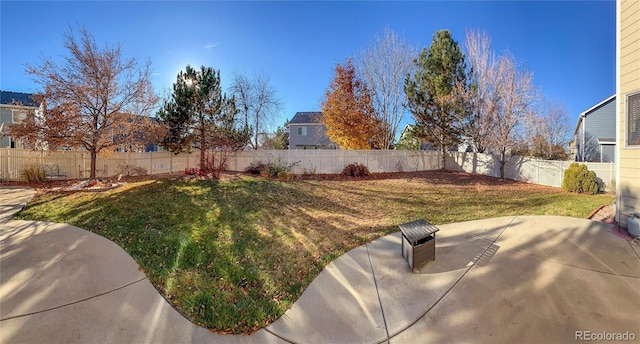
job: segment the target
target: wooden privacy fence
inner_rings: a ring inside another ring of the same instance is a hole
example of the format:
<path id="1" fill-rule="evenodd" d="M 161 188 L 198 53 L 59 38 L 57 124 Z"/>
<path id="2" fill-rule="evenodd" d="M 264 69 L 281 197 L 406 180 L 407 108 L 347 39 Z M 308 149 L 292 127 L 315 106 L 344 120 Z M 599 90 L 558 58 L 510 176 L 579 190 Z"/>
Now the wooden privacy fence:
<path id="1" fill-rule="evenodd" d="M 293 172 L 297 174 L 306 173 L 339 174 L 347 164 L 362 163 L 372 172 L 408 172 L 441 169 L 440 153 L 435 151 L 367 150 L 259 150 L 239 152 L 228 160 L 227 167 L 228 171 L 242 171 L 252 163 L 275 163 L 292 166 Z M 0 150 L 0 180 L 19 180 L 21 171 L 29 165 L 41 166 L 46 170 L 58 172 L 56 178 L 77 179 L 89 178 L 90 157 L 88 152 L 78 151 L 32 151 L 5 148 Z M 122 153 L 111 152 L 98 155 L 97 164 L 97 177 L 109 177 L 123 174 L 143 172 L 149 174 L 154 174 L 183 172 L 189 168 L 199 167 L 199 152 L 188 154 L 174 154 L 170 152 Z M 522 157 L 514 157 L 505 165 L 505 178 L 545 185 L 560 187 L 564 174 L 571 162 L 542 160 Z M 499 162 L 492 155 L 475 153 L 451 152 L 446 161 L 446 169 L 494 176 L 499 177 Z M 615 163 L 586 163 L 589 169 L 594 171 L 600 180 L 603 187 L 607 188 L 615 178 Z"/>
<path id="2" fill-rule="evenodd" d="M 91 161 L 89 153 L 84 151 L 33 151 L 5 148 L 0 150 L 0 179 L 7 180 L 19 180 L 21 171 L 32 165 L 43 167 L 44 171 L 57 171 L 57 179 L 84 179 L 89 177 Z M 96 161 L 96 177 L 111 177 L 119 174 L 138 173 L 153 174 L 181 172 L 188 168 L 197 167 L 199 163 L 199 156 L 195 154 L 182 154 L 178 155 L 168 152 L 138 153 L 129 153 L 110 152 L 99 155 Z"/>

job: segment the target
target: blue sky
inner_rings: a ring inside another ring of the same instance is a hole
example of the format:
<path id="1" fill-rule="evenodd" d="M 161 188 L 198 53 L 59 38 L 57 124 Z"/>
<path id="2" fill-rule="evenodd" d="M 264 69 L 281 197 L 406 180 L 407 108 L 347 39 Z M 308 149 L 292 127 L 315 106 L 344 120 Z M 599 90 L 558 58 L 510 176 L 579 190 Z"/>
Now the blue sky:
<path id="1" fill-rule="evenodd" d="M 63 35 L 68 28 L 83 26 L 94 36 L 99 46 L 123 42 L 123 55 L 143 61 L 149 59 L 154 70 L 153 82 L 157 93 L 161 95 L 169 90 L 178 72 L 188 64 L 210 66 L 220 70 L 223 86 L 228 86 L 234 71 L 267 74 L 285 104 L 275 124 L 281 124 L 299 111 L 319 111 L 321 100 L 332 78 L 333 68 L 369 45 L 376 34 L 389 27 L 420 49 L 428 47 L 436 30 L 448 29 L 462 46 L 466 29 L 482 29 L 492 38 L 494 51 L 510 50 L 534 75 L 534 80 L 547 98 L 564 104 L 574 125 L 579 113 L 615 93 L 615 1 L 534 1 L 494 2 L 488 1 L 336 2 L 253 2 L 201 1 L 193 2 L 143 1 L 133 2 L 9 1 L 1 0 L 0 5 L 0 86 L 2 90 L 24 92 L 37 91 L 36 85 L 24 71 L 25 62 L 37 66 L 45 55 L 56 59 L 66 53 L 63 47 Z M 405 122 L 414 122 L 408 113 Z"/>

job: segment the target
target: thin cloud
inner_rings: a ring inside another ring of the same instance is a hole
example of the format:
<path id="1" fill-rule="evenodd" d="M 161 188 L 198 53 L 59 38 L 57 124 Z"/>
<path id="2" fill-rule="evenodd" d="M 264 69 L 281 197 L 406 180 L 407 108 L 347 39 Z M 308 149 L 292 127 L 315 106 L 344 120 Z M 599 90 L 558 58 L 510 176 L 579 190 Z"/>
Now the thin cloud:
<path id="1" fill-rule="evenodd" d="M 213 48 L 218 46 L 218 43 L 214 43 L 208 42 L 203 46 L 204 49 L 211 50 Z"/>

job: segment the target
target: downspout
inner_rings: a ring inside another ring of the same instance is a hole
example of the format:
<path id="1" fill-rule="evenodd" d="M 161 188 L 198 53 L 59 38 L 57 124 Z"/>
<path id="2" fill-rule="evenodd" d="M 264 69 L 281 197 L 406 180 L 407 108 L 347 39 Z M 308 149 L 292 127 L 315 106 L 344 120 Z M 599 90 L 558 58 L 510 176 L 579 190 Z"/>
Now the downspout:
<path id="1" fill-rule="evenodd" d="M 603 156 L 603 145 L 601 144 L 599 144 L 600 148 L 600 161 L 602 164 L 603 160 L 602 162 Z"/>
<path id="2" fill-rule="evenodd" d="M 586 146 L 585 138 L 586 122 L 586 118 L 585 114 L 583 114 L 581 115 L 582 121 L 582 139 L 581 152 L 581 162 L 583 162 L 585 161 L 584 157 L 585 151 L 585 144 Z"/>

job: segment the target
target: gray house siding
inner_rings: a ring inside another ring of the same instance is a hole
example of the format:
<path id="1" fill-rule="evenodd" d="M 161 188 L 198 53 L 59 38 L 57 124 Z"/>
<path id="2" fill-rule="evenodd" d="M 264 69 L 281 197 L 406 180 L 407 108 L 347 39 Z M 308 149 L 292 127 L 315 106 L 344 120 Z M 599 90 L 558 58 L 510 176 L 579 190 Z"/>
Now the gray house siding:
<path id="1" fill-rule="evenodd" d="M 578 125 L 574 133 L 576 142 L 576 161 L 605 162 L 616 162 L 615 151 L 616 125 L 616 97 L 610 97 L 602 103 L 584 112 L 580 117 Z"/>
<path id="2" fill-rule="evenodd" d="M 9 127 L 14 124 L 14 113 L 24 116 L 29 112 L 37 111 L 41 104 L 33 100 L 32 94 L 26 93 L 6 91 L 0 91 L 0 127 L 2 127 L 2 132 L 0 132 L 0 148 L 22 148 L 21 142 L 15 142 L 9 137 L 5 135 Z"/>
<path id="3" fill-rule="evenodd" d="M 13 123 L 13 113 L 14 107 L 0 105 L 0 126 L 2 126 L 2 132 L 0 135 L 0 148 L 20 148 L 22 147 L 19 143 L 17 147 L 12 144 L 12 139 L 8 136 L 6 136 L 7 131 Z M 22 112 L 27 111 L 23 108 L 21 109 L 15 109 Z"/>
<path id="4" fill-rule="evenodd" d="M 289 149 L 337 149 L 337 145 L 330 140 L 326 134 L 326 128 L 321 122 L 322 112 L 297 112 L 289 123 Z"/>
<path id="5" fill-rule="evenodd" d="M 12 109 L 4 107 L 0 107 L 0 124 L 3 128 L 3 133 L 6 133 L 7 130 L 12 121 Z M 0 135 L 0 148 L 6 148 L 10 147 L 11 140 L 8 136 Z"/>
<path id="6" fill-rule="evenodd" d="M 289 124 L 289 136 L 290 140 L 289 149 L 314 149 L 331 148 L 331 142 L 326 135 L 326 128 L 320 124 Z M 302 134 L 300 133 L 298 128 L 301 128 Z"/>
<path id="7" fill-rule="evenodd" d="M 602 147 L 601 145 L 602 162 L 614 162 L 616 161 L 615 156 L 616 146 L 614 145 L 603 145 Z"/>

